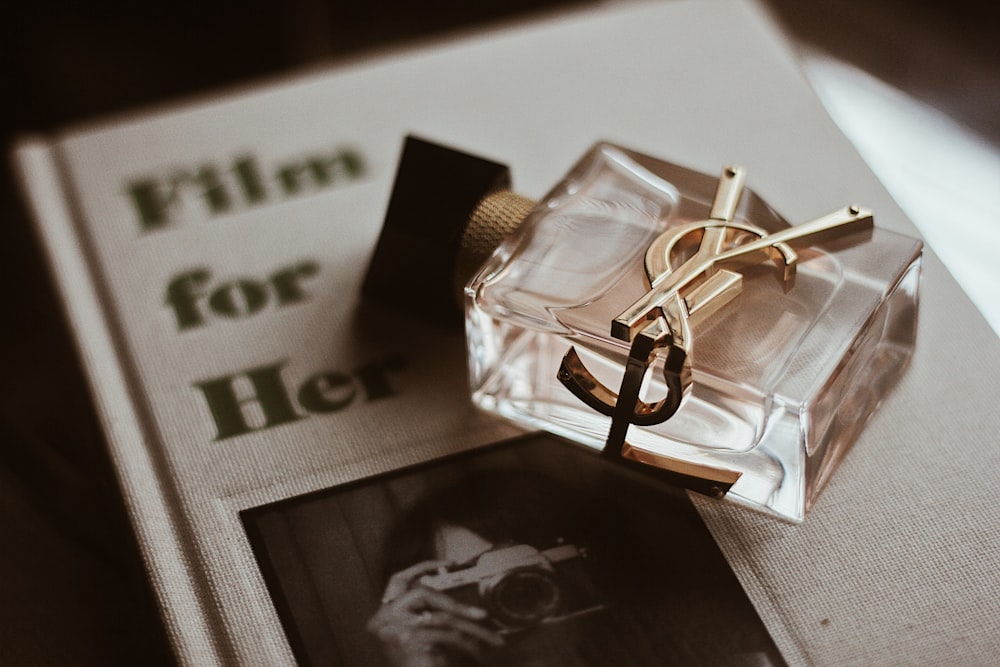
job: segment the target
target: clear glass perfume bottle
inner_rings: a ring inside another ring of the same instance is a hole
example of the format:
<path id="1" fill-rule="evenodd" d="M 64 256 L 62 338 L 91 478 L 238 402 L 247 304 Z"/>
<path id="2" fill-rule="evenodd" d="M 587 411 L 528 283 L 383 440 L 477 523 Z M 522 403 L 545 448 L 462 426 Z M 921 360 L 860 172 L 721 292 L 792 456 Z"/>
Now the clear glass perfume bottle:
<path id="1" fill-rule="evenodd" d="M 801 520 L 866 421 L 902 372 L 913 349 L 922 246 L 919 241 L 876 228 L 863 233 L 806 237 L 796 253 L 775 239 L 804 235 L 806 226 L 792 227 L 753 192 L 725 180 L 738 174 L 732 169 L 717 178 L 608 144 L 598 144 L 532 209 L 502 188 L 493 188 L 471 217 L 511 218 L 513 228 L 463 289 L 472 399 L 477 405 L 530 428 L 546 430 L 607 453 L 617 427 L 619 444 L 613 456 L 674 474 L 691 488 L 729 498 L 794 521 Z M 678 282 L 694 258 L 718 258 L 729 251 L 733 266 L 707 268 L 696 287 L 676 289 L 641 316 L 634 330 L 657 335 L 652 349 L 639 354 L 619 322 L 629 307 Z M 612 417 L 613 394 L 630 372 L 640 395 Z M 670 402 L 667 419 L 642 419 L 641 412 Z M 849 208 L 831 217 L 865 218 L 861 209 Z M 763 247 L 751 261 L 746 259 L 753 243 Z"/>

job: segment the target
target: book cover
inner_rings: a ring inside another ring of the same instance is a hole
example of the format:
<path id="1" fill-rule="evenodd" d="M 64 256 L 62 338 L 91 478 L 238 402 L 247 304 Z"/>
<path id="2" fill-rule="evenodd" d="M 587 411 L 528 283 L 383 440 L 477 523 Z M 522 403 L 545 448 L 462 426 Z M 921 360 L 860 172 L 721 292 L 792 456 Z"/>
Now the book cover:
<path id="1" fill-rule="evenodd" d="M 261 543 L 259 517 L 309 495 L 370 486 L 405 468 L 467 453 L 516 434 L 513 428 L 473 410 L 467 398 L 463 337 L 361 302 L 360 287 L 381 223 L 402 138 L 412 132 L 513 165 L 519 191 L 537 197 L 598 138 L 616 141 L 710 173 L 738 161 L 754 174 L 756 190 L 791 220 L 805 219 L 854 199 L 875 210 L 878 225 L 915 236 L 913 227 L 824 113 L 778 33 L 755 5 L 743 2 L 682 0 L 595 10 L 418 50 L 23 142 L 16 152 L 17 164 L 72 325 L 134 526 L 178 657 L 186 663 L 287 663 L 302 655 Z M 843 664 L 985 656 L 996 647 L 997 587 L 997 515 L 988 511 L 997 420 L 988 388 L 1000 364 L 998 340 L 931 252 L 926 261 L 918 348 L 908 373 L 876 416 L 805 524 L 793 527 L 740 509 L 696 499 L 696 505 L 781 654 L 791 663 Z"/>

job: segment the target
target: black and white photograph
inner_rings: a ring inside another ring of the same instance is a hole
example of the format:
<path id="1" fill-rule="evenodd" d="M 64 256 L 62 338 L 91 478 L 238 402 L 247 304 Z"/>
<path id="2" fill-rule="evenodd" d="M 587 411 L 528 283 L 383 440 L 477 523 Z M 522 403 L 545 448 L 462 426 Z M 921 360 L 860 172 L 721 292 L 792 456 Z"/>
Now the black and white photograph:
<path id="1" fill-rule="evenodd" d="M 394 667 L 453 665 L 785 665 L 783 659 L 733 573 L 684 492 L 551 436 L 531 435 L 477 450 L 242 512 L 242 520 L 294 654 L 302 665 L 382 665 Z"/>

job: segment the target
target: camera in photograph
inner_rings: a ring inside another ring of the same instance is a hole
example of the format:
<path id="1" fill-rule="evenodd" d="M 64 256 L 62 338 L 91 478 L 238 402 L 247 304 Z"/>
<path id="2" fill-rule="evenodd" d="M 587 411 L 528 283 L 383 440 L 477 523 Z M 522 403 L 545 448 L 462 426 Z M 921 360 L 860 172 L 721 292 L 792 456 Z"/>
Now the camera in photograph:
<path id="1" fill-rule="evenodd" d="M 493 549 L 482 554 L 472 564 L 460 565 L 420 579 L 423 586 L 444 592 L 460 602 L 485 609 L 500 632 L 512 632 L 544 624 L 558 622 L 597 611 L 604 608 L 588 568 L 588 554 L 586 549 L 564 543 L 545 550 L 523 544 Z"/>

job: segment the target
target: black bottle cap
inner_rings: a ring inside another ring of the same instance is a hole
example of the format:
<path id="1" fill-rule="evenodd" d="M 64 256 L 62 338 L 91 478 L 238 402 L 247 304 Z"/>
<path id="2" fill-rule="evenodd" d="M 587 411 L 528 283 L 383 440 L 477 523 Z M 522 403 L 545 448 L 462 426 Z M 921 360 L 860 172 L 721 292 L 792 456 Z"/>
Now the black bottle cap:
<path id="1" fill-rule="evenodd" d="M 405 141 L 383 227 L 363 285 L 364 298 L 436 323 L 452 326 L 460 323 L 462 314 L 455 298 L 455 270 L 463 233 L 472 213 L 484 198 L 494 192 L 511 187 L 510 171 L 507 166 L 426 141 L 409 135 Z"/>

